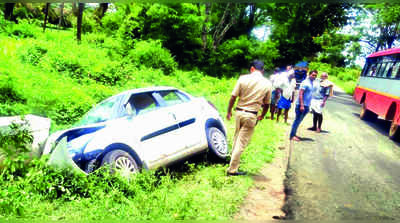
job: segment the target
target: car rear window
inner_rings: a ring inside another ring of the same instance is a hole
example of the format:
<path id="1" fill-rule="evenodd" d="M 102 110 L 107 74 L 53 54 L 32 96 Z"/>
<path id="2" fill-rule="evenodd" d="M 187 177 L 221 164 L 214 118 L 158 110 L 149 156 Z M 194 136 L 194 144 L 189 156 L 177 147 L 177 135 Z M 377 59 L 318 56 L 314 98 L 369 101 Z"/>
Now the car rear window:
<path id="1" fill-rule="evenodd" d="M 169 106 L 177 104 L 180 104 L 186 102 L 190 100 L 187 96 L 177 91 L 161 91 L 159 93 L 165 102 L 166 105 Z"/>

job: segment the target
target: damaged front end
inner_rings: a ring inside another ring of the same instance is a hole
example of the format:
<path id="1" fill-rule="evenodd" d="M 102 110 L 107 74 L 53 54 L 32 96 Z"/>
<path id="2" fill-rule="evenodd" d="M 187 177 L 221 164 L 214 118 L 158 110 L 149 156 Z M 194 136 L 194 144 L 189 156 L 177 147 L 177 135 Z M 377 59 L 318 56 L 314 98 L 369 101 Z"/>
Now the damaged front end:
<path id="1" fill-rule="evenodd" d="M 83 175 L 87 175 L 87 173 L 80 168 L 73 160 L 69 153 L 67 146 L 67 137 L 63 137 L 57 144 L 51 153 L 48 163 L 51 166 L 61 169 L 67 169 L 77 174 Z"/>
<path id="2" fill-rule="evenodd" d="M 69 130 L 57 132 L 51 135 L 47 140 L 43 150 L 43 154 L 50 154 L 50 158 L 48 164 L 56 168 L 69 169 L 76 173 L 83 174 L 87 174 L 92 171 L 93 171 L 97 156 L 101 153 L 102 150 L 98 150 L 90 152 L 85 154 L 84 151 L 87 145 L 91 140 L 96 132 L 105 126 L 91 126 L 93 127 L 71 129 Z"/>

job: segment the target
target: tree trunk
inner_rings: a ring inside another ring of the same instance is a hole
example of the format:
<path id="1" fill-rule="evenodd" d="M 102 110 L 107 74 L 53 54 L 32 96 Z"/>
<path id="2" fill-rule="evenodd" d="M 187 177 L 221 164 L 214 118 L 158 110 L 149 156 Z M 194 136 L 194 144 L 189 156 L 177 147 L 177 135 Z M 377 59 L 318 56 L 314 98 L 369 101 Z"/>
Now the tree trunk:
<path id="1" fill-rule="evenodd" d="M 255 16 L 256 8 L 255 4 L 250 4 L 248 8 L 249 8 L 249 21 L 248 26 L 249 28 L 247 30 L 248 36 L 250 36 L 250 34 L 254 26 L 255 20 Z"/>
<path id="2" fill-rule="evenodd" d="M 208 32 L 207 29 L 207 24 L 209 20 L 211 9 L 211 3 L 205 3 L 206 8 L 205 9 L 205 20 L 202 29 L 202 37 L 201 37 L 203 44 L 202 50 L 205 51 L 207 48 L 207 36 Z"/>
<path id="3" fill-rule="evenodd" d="M 79 3 L 79 11 L 77 19 L 77 40 L 79 44 L 81 40 L 81 35 L 82 21 L 84 6 L 86 4 L 82 3 Z"/>
<path id="4" fill-rule="evenodd" d="M 233 14 L 236 12 L 230 12 L 232 11 L 231 7 L 231 3 L 227 3 L 224 13 L 213 35 L 213 50 L 216 50 L 220 43 L 220 42 L 223 38 L 230 27 L 236 23 L 236 15 Z M 230 17 L 230 22 L 224 26 L 226 20 L 229 15 Z M 237 6 L 233 6 L 232 8 L 236 7 Z"/>
<path id="5" fill-rule="evenodd" d="M 49 9 L 50 3 L 46 3 L 45 11 L 44 12 L 45 14 L 43 28 L 43 32 L 45 32 L 47 20 Z"/>
<path id="6" fill-rule="evenodd" d="M 7 20 L 11 21 L 13 18 L 13 10 L 16 3 L 5 3 L 5 7 L 4 16 L 5 20 Z"/>
<path id="7" fill-rule="evenodd" d="M 100 9 L 101 9 L 99 17 L 100 19 L 101 20 L 104 16 L 108 8 L 109 3 L 100 3 Z"/>
<path id="8" fill-rule="evenodd" d="M 76 5 L 76 2 L 72 2 L 72 11 L 74 15 L 74 16 L 78 17 L 79 15 L 79 9 Z"/>
<path id="9" fill-rule="evenodd" d="M 58 25 L 58 29 L 60 29 L 61 25 L 63 24 L 64 10 L 64 3 L 60 3 L 60 16 Z"/>

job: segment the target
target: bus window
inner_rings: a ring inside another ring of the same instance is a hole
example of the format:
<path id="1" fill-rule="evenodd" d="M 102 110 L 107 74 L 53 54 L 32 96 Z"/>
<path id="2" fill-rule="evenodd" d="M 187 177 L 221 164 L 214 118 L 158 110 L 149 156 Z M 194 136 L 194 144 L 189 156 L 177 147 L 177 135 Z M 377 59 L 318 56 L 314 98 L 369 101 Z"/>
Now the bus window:
<path id="1" fill-rule="evenodd" d="M 382 63 L 382 64 L 379 69 L 376 76 L 379 77 L 383 77 L 384 75 L 385 69 L 386 71 L 387 63 Z"/>
<path id="2" fill-rule="evenodd" d="M 385 77 L 390 77 L 390 73 L 392 72 L 393 66 L 393 62 L 389 62 L 388 64 L 387 62 L 386 68 L 382 74 L 382 77 L 387 78 Z"/>
<path id="3" fill-rule="evenodd" d="M 367 71 L 366 76 L 375 76 L 376 70 L 376 66 L 374 63 L 371 67 L 370 65 L 370 69 Z"/>
<path id="4" fill-rule="evenodd" d="M 375 72 L 373 72 L 371 76 L 379 76 L 376 74 L 378 74 L 382 65 L 382 63 L 378 63 L 380 64 L 377 64 Z"/>
<path id="5" fill-rule="evenodd" d="M 391 78 L 400 78 L 400 68 L 399 70 L 400 66 L 400 62 L 398 62 L 393 66 L 392 75 L 391 73 Z"/>
<path id="6" fill-rule="evenodd" d="M 367 76 L 370 69 L 371 69 L 371 65 L 373 64 L 367 62 L 364 67 L 362 71 L 361 76 Z"/>

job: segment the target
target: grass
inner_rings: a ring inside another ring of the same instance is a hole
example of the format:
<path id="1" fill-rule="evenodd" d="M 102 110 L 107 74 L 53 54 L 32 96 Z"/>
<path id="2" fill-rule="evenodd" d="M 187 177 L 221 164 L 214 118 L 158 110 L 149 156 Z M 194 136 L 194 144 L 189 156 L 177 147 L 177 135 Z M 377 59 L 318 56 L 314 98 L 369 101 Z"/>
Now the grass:
<path id="1" fill-rule="evenodd" d="M 357 84 L 357 82 L 353 80 L 345 81 L 341 80 L 338 78 L 334 76 L 330 76 L 329 79 L 331 81 L 341 88 L 342 89 L 348 94 L 353 95 L 355 88 Z"/>

